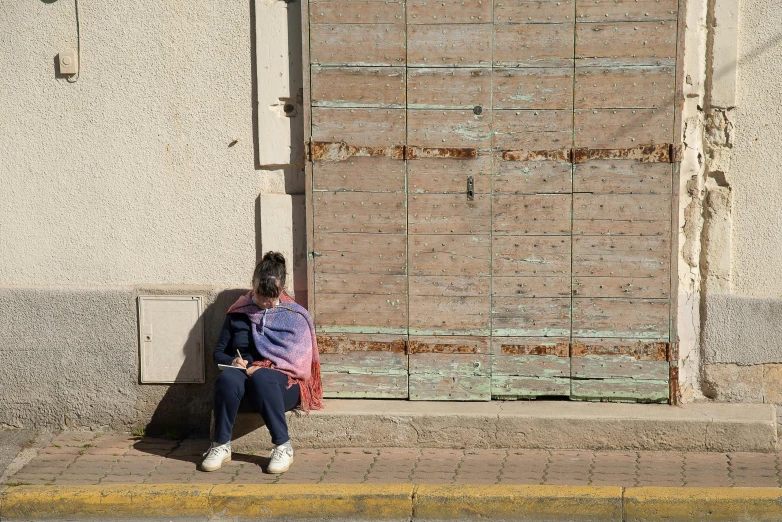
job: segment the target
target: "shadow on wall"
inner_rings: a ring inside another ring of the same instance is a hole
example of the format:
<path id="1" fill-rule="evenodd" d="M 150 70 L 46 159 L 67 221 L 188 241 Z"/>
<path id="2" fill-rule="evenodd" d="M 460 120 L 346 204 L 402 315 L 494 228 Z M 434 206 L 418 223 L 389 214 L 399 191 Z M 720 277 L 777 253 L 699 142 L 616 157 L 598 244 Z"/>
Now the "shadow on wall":
<path id="1" fill-rule="evenodd" d="M 201 384 L 145 384 L 141 385 L 145 399 L 157 403 L 145 428 L 146 435 L 177 438 L 188 435 L 205 437 L 209 435 L 212 406 L 213 385 L 219 372 L 213 362 L 212 355 L 228 309 L 238 298 L 247 293 L 249 289 L 232 289 L 219 292 L 215 295 L 207 295 L 205 301 L 205 309 L 202 316 L 204 327 L 204 348 L 203 352 L 205 373 L 205 382 Z M 200 335 L 196 328 L 190 332 L 191 336 Z M 166 390 L 159 398 L 160 389 Z"/>

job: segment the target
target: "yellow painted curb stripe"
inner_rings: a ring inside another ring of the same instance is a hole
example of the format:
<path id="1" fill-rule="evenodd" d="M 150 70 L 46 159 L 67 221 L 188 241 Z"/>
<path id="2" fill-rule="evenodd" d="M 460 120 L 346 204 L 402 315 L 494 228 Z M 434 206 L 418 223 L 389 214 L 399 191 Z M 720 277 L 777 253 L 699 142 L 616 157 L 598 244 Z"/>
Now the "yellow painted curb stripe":
<path id="1" fill-rule="evenodd" d="M 21 486 L 11 487 L 2 494 L 3 498 L 0 516 L 3 520 L 8 519 L 62 518 L 70 516 L 110 516 L 114 517 L 127 516 L 202 516 L 209 511 L 209 494 L 213 486 L 204 484 L 180 485 L 135 485 L 63 486 Z"/>
<path id="2" fill-rule="evenodd" d="M 412 484 L 335 484 L 331 485 L 319 484 L 312 485 L 294 484 L 290 485 L 271 484 L 267 485 L 223 485 L 215 486 L 211 494 L 213 515 L 227 517 L 268 518 L 300 518 L 351 517 L 363 519 L 404 519 L 412 516 L 412 499 L 414 487 Z"/>
<path id="3" fill-rule="evenodd" d="M 172 484 L 166 485 L 31 486 L 11 486 L 0 493 L 0 518 L 4 520 L 79 517 L 155 517 L 176 516 L 279 519 L 286 518 L 322 519 L 327 517 L 365 519 L 458 519 L 462 518 L 578 520 L 644 522 L 661 521 L 739 520 L 782 521 L 782 488 L 651 488 L 497 485 L 416 485 L 411 484 L 249 485 Z"/>
<path id="4" fill-rule="evenodd" d="M 429 519 L 491 518 L 510 519 L 538 518 L 557 520 L 597 520 L 609 522 L 622 520 L 622 487 L 560 486 L 490 485 L 471 486 L 420 485 L 416 491 L 414 503 L 414 517 Z"/>
<path id="5" fill-rule="evenodd" d="M 685 521 L 782 521 L 782 488 L 686 488 L 664 487 L 643 487 L 641 488 L 626 488 L 624 498 L 625 520 L 631 522 L 666 520 Z"/>

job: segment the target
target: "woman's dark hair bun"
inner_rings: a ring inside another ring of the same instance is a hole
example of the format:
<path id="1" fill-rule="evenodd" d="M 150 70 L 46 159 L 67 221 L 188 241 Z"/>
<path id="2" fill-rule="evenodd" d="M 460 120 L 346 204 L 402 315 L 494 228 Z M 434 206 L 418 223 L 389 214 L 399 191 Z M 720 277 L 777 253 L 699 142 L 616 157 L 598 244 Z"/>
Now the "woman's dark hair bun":
<path id="1" fill-rule="evenodd" d="M 265 253 L 261 260 L 256 267 L 253 274 L 253 291 L 257 294 L 263 297 L 276 298 L 281 294 L 286 282 L 286 261 L 282 253 L 269 251 Z"/>
<path id="2" fill-rule="evenodd" d="M 281 253 L 270 251 L 263 255 L 262 261 L 272 261 L 272 262 L 284 265 L 287 263 L 284 257 Z"/>

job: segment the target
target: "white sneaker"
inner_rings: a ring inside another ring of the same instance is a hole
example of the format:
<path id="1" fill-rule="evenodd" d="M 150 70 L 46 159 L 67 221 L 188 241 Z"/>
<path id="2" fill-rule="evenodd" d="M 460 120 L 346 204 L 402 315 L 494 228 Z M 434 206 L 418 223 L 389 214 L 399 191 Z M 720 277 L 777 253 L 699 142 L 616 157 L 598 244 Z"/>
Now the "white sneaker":
<path id="1" fill-rule="evenodd" d="M 271 460 L 267 468 L 267 472 L 273 474 L 279 474 L 288 470 L 293 461 L 293 449 L 289 440 L 288 442 L 274 447 L 270 454 Z"/>
<path id="2" fill-rule="evenodd" d="M 206 453 L 202 454 L 206 457 L 202 462 L 201 467 L 203 471 L 214 471 L 220 469 L 223 463 L 231 460 L 231 451 L 230 442 L 223 444 L 219 444 L 212 442 L 210 449 Z"/>

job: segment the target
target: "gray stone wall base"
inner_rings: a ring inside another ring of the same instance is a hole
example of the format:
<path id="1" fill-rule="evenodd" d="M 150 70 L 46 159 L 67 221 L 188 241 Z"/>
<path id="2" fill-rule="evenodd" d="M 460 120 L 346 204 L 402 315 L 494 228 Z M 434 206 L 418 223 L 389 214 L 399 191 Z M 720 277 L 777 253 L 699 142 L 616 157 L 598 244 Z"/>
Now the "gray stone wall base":
<path id="1" fill-rule="evenodd" d="M 67 288 L 35 287 L 0 287 L 0 398 L 0 425 L 24 428 L 80 429 L 109 429 L 123 431 L 148 427 L 148 431 L 174 429 L 184 432 L 208 432 L 212 403 L 212 384 L 218 373 L 210 356 L 228 308 L 246 290 L 222 289 L 207 287 L 166 287 Z M 136 297 L 140 295 L 199 295 L 204 296 L 205 384 L 140 385 Z"/>
<path id="2" fill-rule="evenodd" d="M 550 402 L 498 402 L 476 403 L 415 402 L 387 400 L 327 400 L 325 409 L 306 415 L 289 414 L 289 426 L 294 448 L 367 447 L 493 448 L 587 449 L 600 450 L 653 450 L 770 452 L 775 449 L 777 438 L 776 412 L 773 405 L 697 404 L 675 407 L 666 405 Z M 272 447 L 269 436 L 257 414 L 241 414 L 235 426 L 233 450 L 263 452 Z"/>

